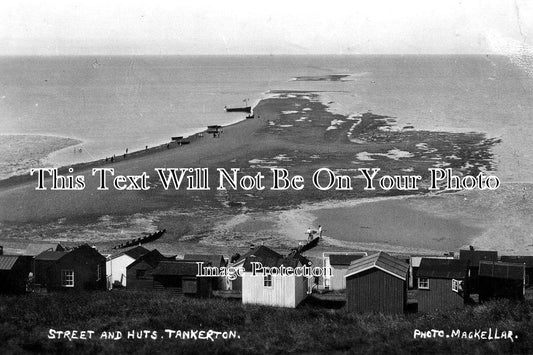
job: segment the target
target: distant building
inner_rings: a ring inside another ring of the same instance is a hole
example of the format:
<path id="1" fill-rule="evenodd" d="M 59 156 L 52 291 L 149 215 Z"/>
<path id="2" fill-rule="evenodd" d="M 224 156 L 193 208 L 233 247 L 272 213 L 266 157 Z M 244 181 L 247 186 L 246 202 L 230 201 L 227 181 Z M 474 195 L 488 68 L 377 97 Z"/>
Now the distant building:
<path id="1" fill-rule="evenodd" d="M 107 260 L 106 265 L 106 269 L 108 281 L 111 287 L 126 287 L 127 283 L 127 267 L 136 260 L 143 255 L 151 251 L 141 246 L 137 246 L 112 256 Z"/>
<path id="2" fill-rule="evenodd" d="M 153 289 L 153 272 L 160 262 L 163 261 L 175 260 L 175 258 L 164 257 L 159 251 L 155 249 L 143 255 L 126 267 L 127 283 L 127 288 L 134 289 Z"/>
<path id="3" fill-rule="evenodd" d="M 479 266 L 479 284 L 479 300 L 481 302 L 497 298 L 505 298 L 519 300 L 523 300 L 525 295 L 525 276 L 526 278 L 525 264 L 521 264 L 501 262 L 480 261 Z"/>
<path id="4" fill-rule="evenodd" d="M 522 264 L 525 265 L 525 269 L 526 275 L 525 284 L 526 288 L 530 287 L 532 283 L 533 277 L 533 256 L 501 256 L 500 261 L 503 262 L 518 264 Z"/>
<path id="5" fill-rule="evenodd" d="M 364 257 L 352 262 L 345 276 L 346 280 L 346 288 L 347 310 L 361 313 L 370 312 L 376 312 L 388 314 L 400 314 L 404 312 L 407 300 L 407 289 L 408 263 L 404 261 L 391 256 L 383 251 L 379 253 Z"/>
<path id="6" fill-rule="evenodd" d="M 323 261 L 325 269 L 331 270 L 331 275 L 327 274 L 322 278 L 324 288 L 331 290 L 344 290 L 346 287 L 346 283 L 345 276 L 349 266 L 352 261 L 367 256 L 367 252 L 348 252 L 344 253 L 340 252 L 336 252 L 332 253 L 323 253 Z"/>
<path id="7" fill-rule="evenodd" d="M 292 275 L 284 275 L 264 274 L 259 272 L 254 275 L 252 271 L 252 262 L 260 262 L 264 267 L 277 268 L 283 266 L 287 268 L 293 268 L 306 266 L 310 266 L 310 261 L 304 257 L 299 255 L 286 257 L 264 246 L 261 246 L 249 252 L 243 260 L 243 266 L 245 270 L 242 279 L 242 300 L 243 304 L 256 304 L 280 307 L 296 308 L 307 296 L 309 281 L 308 277 Z"/>
<path id="8" fill-rule="evenodd" d="M 83 245 L 68 251 L 46 251 L 36 256 L 34 260 L 35 279 L 37 284 L 49 290 L 102 290 L 106 289 L 106 261 L 104 256 L 99 253 L 96 249 L 88 245 Z"/>
<path id="9" fill-rule="evenodd" d="M 0 255 L 0 293 L 7 294 L 15 294 L 24 293 L 26 289 L 32 267 L 32 259 L 30 256 L 10 255 Z"/>
<path id="10" fill-rule="evenodd" d="M 437 311 L 445 311 L 464 307 L 468 295 L 465 290 L 465 283 L 467 282 L 468 268 L 468 263 L 464 261 L 455 259 L 444 259 L 422 258 L 418 272 L 417 285 L 418 291 L 416 297 L 418 301 L 418 311 L 427 313 Z"/>
<path id="11" fill-rule="evenodd" d="M 26 248 L 24 254 L 24 255 L 35 256 L 41 254 L 42 252 L 49 251 L 63 251 L 66 249 L 59 243 L 30 243 Z"/>

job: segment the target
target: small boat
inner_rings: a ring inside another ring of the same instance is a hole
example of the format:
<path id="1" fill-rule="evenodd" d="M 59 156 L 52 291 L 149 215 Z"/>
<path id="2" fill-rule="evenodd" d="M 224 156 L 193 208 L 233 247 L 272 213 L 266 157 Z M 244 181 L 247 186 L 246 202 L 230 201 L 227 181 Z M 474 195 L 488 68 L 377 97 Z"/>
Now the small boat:
<path id="1" fill-rule="evenodd" d="M 254 115 L 252 114 L 250 114 L 246 116 L 246 119 L 254 119 Z"/>
<path id="2" fill-rule="evenodd" d="M 292 248 L 291 247 L 291 251 L 289 255 L 296 255 L 302 253 L 315 247 L 318 245 L 320 238 L 321 237 L 317 237 L 313 239 L 305 244 L 299 245 L 298 247 Z"/>
<path id="3" fill-rule="evenodd" d="M 300 251 L 301 252 L 303 252 L 311 249 L 317 246 L 319 241 L 320 237 L 316 237 L 307 243 L 308 244 L 303 245 Z"/>

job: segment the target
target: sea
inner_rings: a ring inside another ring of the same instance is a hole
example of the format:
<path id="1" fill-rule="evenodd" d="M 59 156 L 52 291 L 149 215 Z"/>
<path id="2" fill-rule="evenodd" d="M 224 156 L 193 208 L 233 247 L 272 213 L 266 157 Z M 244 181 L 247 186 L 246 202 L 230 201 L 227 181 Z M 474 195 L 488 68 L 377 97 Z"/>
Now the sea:
<path id="1" fill-rule="evenodd" d="M 303 56 L 44 56 L 0 57 L 0 152 L 0 179 L 28 173 L 31 167 L 61 166 L 90 161 L 143 149 L 168 142 L 172 136 L 186 136 L 200 131 L 213 124 L 230 124 L 244 119 L 245 113 L 226 113 L 224 107 L 254 105 L 275 90 L 309 90 L 318 92 L 322 101 L 334 112 L 349 115 L 370 111 L 395 117 L 399 126 L 412 125 L 417 129 L 466 132 L 477 131 L 502 140 L 495 148 L 496 172 L 503 181 L 530 182 L 533 169 L 533 83 L 529 68 L 515 58 L 490 55 L 417 55 Z M 319 80 L 328 75 L 348 75 L 337 81 Z M 294 80 L 305 76 L 307 80 Z"/>

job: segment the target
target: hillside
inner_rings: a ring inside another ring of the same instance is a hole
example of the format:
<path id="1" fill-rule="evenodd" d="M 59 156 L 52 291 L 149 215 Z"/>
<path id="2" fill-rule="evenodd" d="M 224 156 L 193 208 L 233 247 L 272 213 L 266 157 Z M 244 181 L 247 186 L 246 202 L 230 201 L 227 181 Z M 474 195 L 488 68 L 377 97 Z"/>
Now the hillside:
<path id="1" fill-rule="evenodd" d="M 417 353 L 430 351 L 436 353 L 531 353 L 533 346 L 533 305 L 530 301 L 522 303 L 500 301 L 445 314 L 425 315 L 387 316 L 377 314 L 361 315 L 348 313 L 343 309 L 328 309 L 308 303 L 294 309 L 285 309 L 256 306 L 243 306 L 240 302 L 218 299 L 194 299 L 158 292 L 114 291 L 76 294 L 71 293 L 0 297 L 0 353 L 18 353 L 33 352 L 44 353 L 75 352 L 80 354 L 95 353 L 331 353 Z M 486 331 L 490 328 L 493 336 L 497 327 L 500 336 L 503 331 L 513 331 L 513 340 L 490 340 L 472 339 L 443 338 L 435 339 L 413 339 L 414 330 L 444 330 L 446 335 L 457 329 L 465 332 Z M 50 328 L 57 331 L 78 330 L 77 338 L 82 330 L 94 330 L 91 339 L 79 340 L 57 339 L 60 333 L 50 333 Z M 187 332 L 191 330 L 205 330 L 195 335 L 208 339 L 187 340 L 176 338 L 177 331 Z M 103 331 L 122 333 L 122 340 L 99 339 Z M 135 331 L 144 339 L 126 339 L 128 331 Z M 56 339 L 47 339 L 51 334 Z M 234 332 L 225 334 L 213 332 Z M 165 329 L 176 331 L 167 333 Z M 221 339 L 226 336 L 234 339 Z"/>

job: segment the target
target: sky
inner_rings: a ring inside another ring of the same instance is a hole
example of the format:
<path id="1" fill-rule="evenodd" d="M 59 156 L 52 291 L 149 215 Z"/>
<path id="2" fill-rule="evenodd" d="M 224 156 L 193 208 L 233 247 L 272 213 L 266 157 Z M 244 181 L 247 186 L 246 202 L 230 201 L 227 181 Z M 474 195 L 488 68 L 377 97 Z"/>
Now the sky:
<path id="1" fill-rule="evenodd" d="M 19 0 L 0 2 L 0 55 L 129 55 L 268 54 L 496 54 L 531 53 L 533 42 L 533 0 L 462 0 L 418 0 L 326 1 L 280 0 L 256 1 L 231 0 L 217 1 L 195 0 L 182 1 L 134 0 L 69 0 Z"/>

